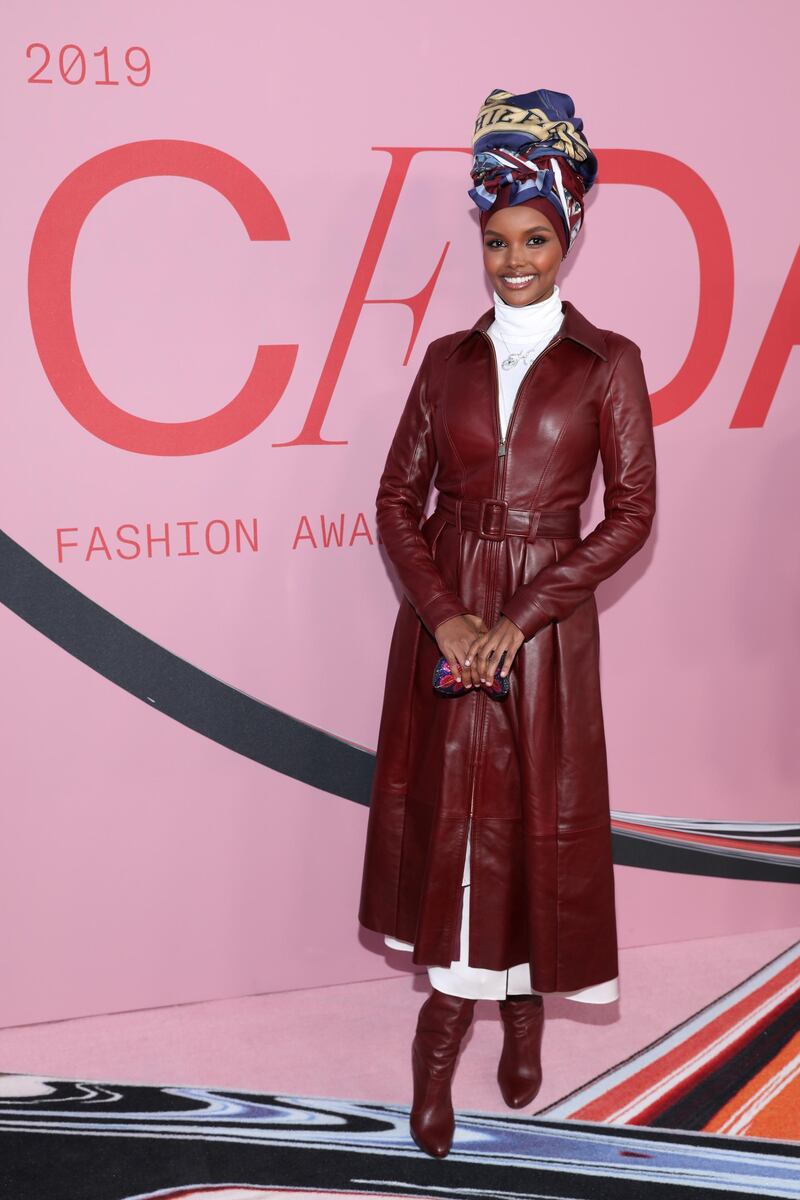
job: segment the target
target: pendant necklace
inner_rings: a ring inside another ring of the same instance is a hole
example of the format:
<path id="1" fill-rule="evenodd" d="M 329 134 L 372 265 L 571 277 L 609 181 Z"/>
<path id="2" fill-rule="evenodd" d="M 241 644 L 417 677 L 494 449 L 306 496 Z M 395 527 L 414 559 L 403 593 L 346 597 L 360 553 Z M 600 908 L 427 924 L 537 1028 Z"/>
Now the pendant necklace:
<path id="1" fill-rule="evenodd" d="M 499 335 L 508 352 L 508 356 L 501 362 L 502 369 L 509 370 L 517 366 L 520 361 L 524 361 L 526 366 L 530 366 L 529 356 L 534 354 L 535 347 L 517 352 L 511 352 L 506 341 L 497 330 Z"/>

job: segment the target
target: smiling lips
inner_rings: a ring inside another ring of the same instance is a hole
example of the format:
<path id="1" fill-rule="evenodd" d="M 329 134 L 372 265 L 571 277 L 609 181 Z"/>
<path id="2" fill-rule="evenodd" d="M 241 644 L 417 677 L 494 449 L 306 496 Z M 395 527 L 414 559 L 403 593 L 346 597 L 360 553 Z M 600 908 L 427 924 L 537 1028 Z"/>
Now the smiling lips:
<path id="1" fill-rule="evenodd" d="M 505 276 L 501 277 L 506 286 L 513 288 L 519 288 L 527 286 L 536 276 L 532 274 L 531 275 L 517 276 Z"/>

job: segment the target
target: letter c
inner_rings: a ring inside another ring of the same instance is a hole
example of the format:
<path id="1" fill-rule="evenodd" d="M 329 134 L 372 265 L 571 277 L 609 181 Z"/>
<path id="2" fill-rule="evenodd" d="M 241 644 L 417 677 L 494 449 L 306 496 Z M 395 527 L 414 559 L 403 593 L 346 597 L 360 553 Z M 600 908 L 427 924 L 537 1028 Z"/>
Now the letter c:
<path id="1" fill-rule="evenodd" d="M 71 301 L 71 273 L 77 239 L 87 216 L 103 197 L 132 180 L 169 175 L 193 179 L 214 188 L 226 198 L 238 214 L 251 240 L 288 240 L 289 234 L 275 199 L 259 178 L 239 161 L 216 148 L 188 141 L 155 139 L 130 143 L 105 151 L 79 166 L 58 186 L 42 212 L 32 240 L 28 281 L 30 314 L 34 339 L 45 372 L 62 404 L 83 427 L 107 443 L 135 453 L 170 456 L 191 455 L 217 450 L 244 438 L 260 425 L 275 408 L 289 381 L 297 355 L 298 345 L 257 346 L 253 367 L 241 391 L 217 412 L 186 422 L 159 422 L 132 415 L 114 404 L 95 385 L 82 358 L 75 331 Z"/>

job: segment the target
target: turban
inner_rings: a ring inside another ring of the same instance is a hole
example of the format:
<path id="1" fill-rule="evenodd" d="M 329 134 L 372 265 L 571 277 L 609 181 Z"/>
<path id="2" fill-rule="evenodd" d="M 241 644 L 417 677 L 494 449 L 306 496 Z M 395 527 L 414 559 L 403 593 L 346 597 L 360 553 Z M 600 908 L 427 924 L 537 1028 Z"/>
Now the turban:
<path id="1" fill-rule="evenodd" d="M 569 95 L 544 89 L 517 95 L 495 88 L 485 100 L 476 120 L 472 142 L 473 160 L 470 173 L 474 186 L 467 192 L 480 211 L 481 228 L 485 227 L 491 212 L 503 207 L 524 203 L 544 213 L 554 226 L 565 256 L 583 224 L 585 193 L 593 186 L 597 175 L 597 160 L 583 134 L 583 121 L 574 116 L 574 103 Z"/>

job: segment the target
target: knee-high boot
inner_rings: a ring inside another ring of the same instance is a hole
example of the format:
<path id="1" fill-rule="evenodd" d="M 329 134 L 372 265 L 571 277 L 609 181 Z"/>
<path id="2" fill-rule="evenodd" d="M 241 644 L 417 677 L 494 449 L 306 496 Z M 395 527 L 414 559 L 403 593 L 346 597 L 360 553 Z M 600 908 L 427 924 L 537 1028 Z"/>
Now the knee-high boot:
<path id="1" fill-rule="evenodd" d="M 519 1108 L 531 1102 L 539 1091 L 542 1081 L 541 1048 L 544 1020 L 544 1007 L 541 994 L 508 997 L 498 1002 L 504 1029 L 504 1042 L 498 1068 L 498 1080 L 504 1100 L 510 1107 Z"/>
<path id="2" fill-rule="evenodd" d="M 434 988 L 420 1010 L 412 1047 L 413 1101 L 410 1113 L 410 1130 L 415 1143 L 428 1154 L 443 1158 L 449 1153 L 455 1129 L 455 1123 L 451 1095 L 451 1083 L 460 1044 L 471 1022 L 476 1001 L 442 992 Z"/>

